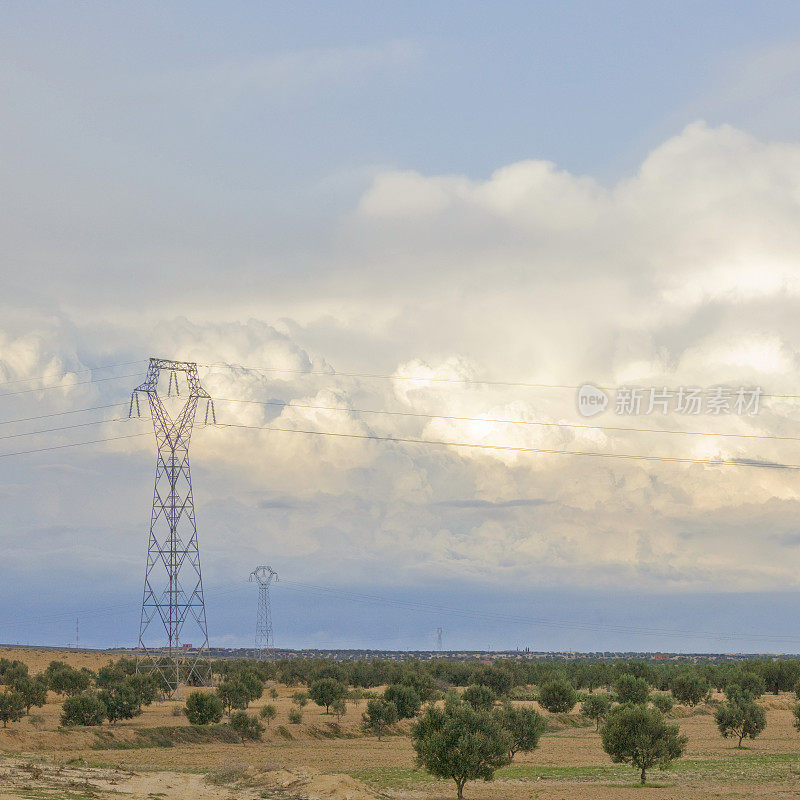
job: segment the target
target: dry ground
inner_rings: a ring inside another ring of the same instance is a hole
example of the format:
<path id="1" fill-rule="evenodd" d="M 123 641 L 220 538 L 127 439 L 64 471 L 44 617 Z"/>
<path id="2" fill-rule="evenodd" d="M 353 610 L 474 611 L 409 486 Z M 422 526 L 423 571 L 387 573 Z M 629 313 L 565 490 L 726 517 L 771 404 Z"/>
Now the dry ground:
<path id="1" fill-rule="evenodd" d="M 359 725 L 363 705 L 350 704 L 340 724 L 312 704 L 305 707 L 302 725 L 288 724 L 294 688 L 279 686 L 277 701 L 265 696 L 251 710 L 271 701 L 279 713 L 260 743 L 178 741 L 181 733 L 190 738 L 194 734 L 184 718 L 173 713 L 183 704 L 171 702 L 155 704 L 134 720 L 100 728 L 60 729 L 60 698 L 51 694 L 48 705 L 0 733 L 0 800 L 23 797 L 74 800 L 109 798 L 205 800 L 209 798 L 364 800 L 383 798 L 418 800 L 453 800 L 454 785 L 436 781 L 415 768 L 406 724 L 382 742 L 362 735 Z M 764 734 L 740 751 L 717 733 L 711 708 L 676 709 L 676 719 L 690 740 L 685 757 L 670 771 L 651 773 L 652 787 L 638 788 L 633 768 L 612 764 L 600 746 L 599 736 L 575 714 L 557 719 L 535 753 L 518 755 L 511 766 L 500 771 L 494 783 L 468 783 L 466 797 L 497 800 L 526 800 L 552 798 L 563 800 L 609 800 L 628 797 L 655 800 L 800 797 L 800 736 L 792 726 L 793 695 L 763 697 L 768 721 Z M 35 673 L 55 658 L 95 669 L 112 658 L 65 651 L 0 650 L 0 656 L 23 659 Z"/>

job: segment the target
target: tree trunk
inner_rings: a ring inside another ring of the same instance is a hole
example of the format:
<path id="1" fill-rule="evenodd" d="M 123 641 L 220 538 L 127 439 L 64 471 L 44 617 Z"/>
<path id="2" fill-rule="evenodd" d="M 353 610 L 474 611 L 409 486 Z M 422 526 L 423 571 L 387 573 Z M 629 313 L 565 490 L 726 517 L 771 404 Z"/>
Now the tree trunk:
<path id="1" fill-rule="evenodd" d="M 740 749 L 742 748 L 742 742 L 744 737 L 744 733 L 742 733 L 739 737 L 737 748 Z"/>
<path id="2" fill-rule="evenodd" d="M 458 800 L 463 800 L 463 789 L 465 781 L 456 779 L 457 789 L 457 796 Z"/>
<path id="3" fill-rule="evenodd" d="M 641 783 L 643 786 L 646 782 L 646 769 L 642 767 L 641 772 Z"/>

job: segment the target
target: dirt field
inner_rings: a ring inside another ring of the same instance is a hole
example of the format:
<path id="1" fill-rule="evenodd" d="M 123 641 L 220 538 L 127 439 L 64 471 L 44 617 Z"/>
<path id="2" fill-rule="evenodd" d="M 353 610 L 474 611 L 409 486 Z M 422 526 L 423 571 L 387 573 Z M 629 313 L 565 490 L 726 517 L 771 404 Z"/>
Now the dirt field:
<path id="1" fill-rule="evenodd" d="M 46 706 L 0 733 L 0 799 L 9 798 L 163 798 L 187 800 L 214 798 L 319 798 L 325 800 L 373 800 L 379 798 L 442 800 L 455 797 L 454 784 L 436 781 L 415 768 L 407 723 L 382 741 L 363 736 L 359 726 L 364 704 L 351 703 L 340 724 L 311 703 L 305 707 L 301 725 L 287 723 L 294 689 L 278 685 L 279 699 L 262 698 L 251 710 L 271 701 L 279 713 L 260 742 L 244 744 L 216 740 L 196 741 L 197 733 L 180 713 L 181 703 L 164 702 L 145 708 L 142 717 L 99 728 L 65 729 L 59 728 L 60 698 L 52 693 Z M 638 788 L 634 769 L 612 763 L 601 747 L 598 734 L 576 714 L 551 719 L 554 730 L 546 735 L 534 753 L 519 755 L 489 783 L 468 783 L 466 797 L 505 800 L 544 798 L 592 800 L 645 796 L 654 800 L 677 800 L 681 798 L 775 798 L 800 796 L 800 736 L 792 725 L 793 695 L 764 696 L 768 722 L 765 732 L 741 751 L 717 733 L 711 708 L 704 706 L 690 711 L 678 706 L 674 715 L 689 740 L 686 756 L 669 771 L 649 773 L 650 787 Z M 21 659 L 36 673 L 55 658 L 95 669 L 112 658 L 93 654 L 18 649 L 0 651 L 0 656 Z"/>

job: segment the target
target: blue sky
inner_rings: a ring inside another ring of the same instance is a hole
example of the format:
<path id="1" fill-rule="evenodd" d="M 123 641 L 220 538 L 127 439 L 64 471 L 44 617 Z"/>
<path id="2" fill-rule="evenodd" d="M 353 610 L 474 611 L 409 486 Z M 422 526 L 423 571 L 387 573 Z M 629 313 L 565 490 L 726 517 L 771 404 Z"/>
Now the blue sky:
<path id="1" fill-rule="evenodd" d="M 580 421 L 571 392 L 403 383 L 402 374 L 562 385 L 762 385 L 775 394 L 793 394 L 800 355 L 798 232 L 800 185 L 800 7 L 795 3 L 666 3 L 459 3 L 6 4 L 0 12 L 0 270 L 0 380 L 63 388 L 0 398 L 0 421 L 125 401 L 145 366 L 116 369 L 117 380 L 69 388 L 81 369 L 160 355 L 256 368 L 200 370 L 214 396 L 314 405 L 314 410 L 219 404 L 223 421 L 356 434 L 702 459 L 797 461 L 785 440 L 643 435 L 562 427 Z M 278 643 L 423 647 L 440 624 L 451 646 L 621 649 L 800 650 L 786 639 L 787 617 L 773 610 L 798 590 L 797 488 L 793 472 L 493 453 L 207 429 L 197 432 L 193 453 L 204 572 L 212 591 L 211 638 L 219 644 L 248 644 L 255 615 L 242 610 L 250 569 L 265 560 L 298 586 L 275 594 Z M 83 641 L 98 645 L 135 640 L 152 472 L 152 441 L 142 439 L 0 459 L 0 602 L 16 620 L 33 619 L 24 636 L 0 626 L 0 641 L 70 641 L 74 615 L 96 608 L 81 624 Z M 757 436 L 796 436 L 797 399 L 773 400 L 752 419 L 658 419 L 658 425 Z M 1 453 L 88 440 L 82 431 L 29 435 L 35 426 L 16 423 Z M 477 616 L 444 618 L 401 605 L 419 597 L 433 605 L 473 607 Z M 375 381 L 257 371 L 307 368 L 396 376 Z M 562 620 L 564 627 L 495 621 L 479 616 L 487 612 Z M 749 638 L 703 641 L 703 632 L 733 633 L 747 613 Z M 124 429 L 110 410 L 97 430 L 108 438 Z M 379 595 L 395 603 L 359 604 L 342 591 Z M 551 429 L 494 424 L 497 418 L 554 423 Z M 441 418 L 365 416 L 365 407 Z M 336 589 L 324 601 L 298 584 Z"/>

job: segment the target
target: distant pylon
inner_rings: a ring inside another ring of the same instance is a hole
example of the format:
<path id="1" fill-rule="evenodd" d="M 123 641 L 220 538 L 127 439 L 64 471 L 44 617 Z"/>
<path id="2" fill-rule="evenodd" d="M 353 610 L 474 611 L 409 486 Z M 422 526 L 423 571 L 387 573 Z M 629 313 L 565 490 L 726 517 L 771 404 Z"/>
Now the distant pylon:
<path id="1" fill-rule="evenodd" d="M 255 640 L 255 658 L 260 659 L 265 659 L 274 647 L 271 607 L 269 588 L 272 581 L 278 581 L 278 574 L 269 566 L 261 565 L 251 572 L 249 580 L 258 583 L 259 587 L 258 607 Z"/>
<path id="2" fill-rule="evenodd" d="M 181 682 L 204 685 L 210 682 L 210 664 L 207 659 L 208 639 L 202 580 L 189 460 L 189 447 L 198 401 L 206 399 L 206 423 L 210 413 L 215 423 L 213 404 L 209 395 L 200 384 L 196 363 L 150 358 L 146 380 L 132 394 L 129 415 L 140 414 L 139 394 L 147 396 L 153 422 L 157 446 L 155 483 L 141 614 L 137 671 L 158 675 L 168 690 L 177 700 Z M 168 411 L 158 390 L 163 371 L 168 373 L 167 396 L 180 396 L 179 375 L 185 380 L 186 399 L 173 418 Z M 180 643 L 184 632 L 192 637 L 186 644 Z"/>
<path id="3" fill-rule="evenodd" d="M 443 648 L 443 643 L 442 639 L 443 635 L 443 630 L 441 626 L 436 629 L 436 651 L 442 652 Z"/>

